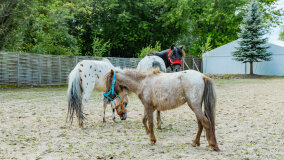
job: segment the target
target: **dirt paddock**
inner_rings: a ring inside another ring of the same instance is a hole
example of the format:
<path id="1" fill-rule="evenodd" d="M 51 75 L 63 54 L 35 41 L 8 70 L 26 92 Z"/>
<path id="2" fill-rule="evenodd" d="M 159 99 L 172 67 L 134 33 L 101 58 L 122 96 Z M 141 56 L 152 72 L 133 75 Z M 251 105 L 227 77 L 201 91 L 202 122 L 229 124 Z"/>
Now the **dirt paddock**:
<path id="1" fill-rule="evenodd" d="M 65 123 L 67 109 L 66 94 L 67 88 L 20 88 L 0 89 L 0 159 L 99 159 L 237 159 L 284 159 L 284 78 L 268 78 L 266 79 L 249 79 L 215 80 L 217 95 L 218 99 L 216 117 L 216 134 L 221 152 L 208 151 L 206 146 L 208 145 L 204 132 L 202 134 L 200 147 L 192 147 L 190 144 L 195 137 L 197 130 L 197 124 L 195 116 L 188 106 L 184 105 L 177 109 L 168 111 L 162 112 L 163 130 L 155 130 L 157 142 L 154 146 L 149 145 L 149 139 L 142 125 L 143 106 L 135 95 L 131 95 L 128 110 L 128 117 L 126 121 L 112 122 L 110 105 L 107 109 L 107 123 L 102 122 L 103 111 L 101 94 L 97 93 L 93 94 L 85 109 L 87 117 L 85 130 L 79 129 L 76 118 L 70 128 L 70 123 Z"/>

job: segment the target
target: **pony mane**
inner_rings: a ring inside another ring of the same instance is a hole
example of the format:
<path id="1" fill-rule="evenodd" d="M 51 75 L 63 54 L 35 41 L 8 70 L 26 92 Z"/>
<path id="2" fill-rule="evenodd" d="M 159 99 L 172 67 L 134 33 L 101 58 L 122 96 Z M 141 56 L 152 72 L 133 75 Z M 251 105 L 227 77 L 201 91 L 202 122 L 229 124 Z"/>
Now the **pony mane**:
<path id="1" fill-rule="evenodd" d="M 144 77 L 153 75 L 157 74 L 162 73 L 159 68 L 152 69 L 147 71 L 142 71 L 135 69 L 130 68 L 126 68 L 122 70 L 124 73 L 124 74 L 128 75 L 132 74 L 130 75 L 135 75 L 137 77 L 139 76 Z"/>
<path id="2" fill-rule="evenodd" d="M 185 58 L 186 56 L 184 49 L 186 48 L 182 45 L 177 47 L 177 48 L 181 48 L 182 47 L 181 51 L 182 55 L 183 58 Z M 148 56 L 156 55 L 156 53 L 160 53 L 156 51 L 152 52 L 154 53 L 147 53 L 147 57 Z M 162 52 L 161 50 L 160 52 Z"/>
<path id="3" fill-rule="evenodd" d="M 185 47 L 183 46 L 178 46 L 178 48 L 184 47 L 181 49 L 182 55 L 182 57 L 185 58 L 186 57 L 185 50 L 184 52 Z"/>
<path id="4" fill-rule="evenodd" d="M 152 74 L 158 74 L 162 73 L 158 67 L 152 70 Z M 151 72 L 150 70 L 149 72 Z"/>
<path id="5" fill-rule="evenodd" d="M 110 75 L 110 72 L 108 72 L 103 76 L 103 80 L 106 81 L 107 77 Z"/>
<path id="6" fill-rule="evenodd" d="M 135 69 L 131 68 L 127 68 L 121 69 L 118 67 L 116 67 L 112 70 L 117 73 L 122 73 L 126 75 L 137 77 L 139 79 L 143 79 L 148 76 L 155 75 L 162 73 L 159 68 L 154 69 L 146 71 L 142 71 Z M 109 72 L 105 74 L 103 78 L 105 80 L 110 76 L 111 72 Z"/>
<path id="7" fill-rule="evenodd" d="M 115 72 L 116 72 L 123 70 L 119 67 L 114 67 L 112 70 Z M 103 76 L 103 80 L 106 80 L 108 76 L 109 76 L 111 72 L 110 71 L 108 72 Z"/>

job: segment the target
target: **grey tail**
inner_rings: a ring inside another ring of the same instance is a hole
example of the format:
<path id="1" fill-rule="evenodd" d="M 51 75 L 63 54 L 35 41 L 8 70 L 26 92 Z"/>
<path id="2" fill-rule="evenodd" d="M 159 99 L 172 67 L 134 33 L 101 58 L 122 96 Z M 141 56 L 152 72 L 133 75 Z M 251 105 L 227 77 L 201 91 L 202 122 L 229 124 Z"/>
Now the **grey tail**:
<path id="1" fill-rule="evenodd" d="M 161 64 L 157 61 L 153 61 L 152 66 L 152 68 L 156 69 L 154 68 L 159 68 L 161 71 Z"/>
<path id="2" fill-rule="evenodd" d="M 73 121 L 74 112 L 76 112 L 76 113 L 79 123 L 80 128 L 82 125 L 82 121 L 85 118 L 81 109 L 82 103 L 82 88 L 80 82 L 80 76 L 79 72 L 77 68 L 76 68 L 70 73 L 69 77 L 68 92 L 68 109 L 66 121 L 68 121 L 68 119 L 71 123 L 72 125 Z"/>
<path id="3" fill-rule="evenodd" d="M 217 144 L 215 133 L 215 121 L 216 103 L 216 95 L 213 82 L 212 81 L 210 78 L 205 77 L 204 80 L 205 85 L 203 99 L 204 97 L 204 107 L 205 105 L 204 111 L 205 115 L 209 121 L 211 125 L 210 126 L 210 130 L 212 131 L 214 138 L 214 140 L 216 143 Z"/>

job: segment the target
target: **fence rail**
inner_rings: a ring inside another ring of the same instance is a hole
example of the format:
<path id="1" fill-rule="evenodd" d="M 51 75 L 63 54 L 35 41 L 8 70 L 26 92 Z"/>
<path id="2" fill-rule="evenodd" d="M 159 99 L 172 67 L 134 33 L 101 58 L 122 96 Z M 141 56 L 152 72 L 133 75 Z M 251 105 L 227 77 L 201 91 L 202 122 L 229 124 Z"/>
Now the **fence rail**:
<path id="1" fill-rule="evenodd" d="M 78 62 L 82 60 L 101 60 L 103 57 L 80 56 L 44 55 L 37 54 L 19 53 L 4 52 L 0 52 L 0 86 L 13 85 L 58 85 L 67 84 L 68 75 Z M 108 57 L 104 57 L 109 59 L 111 63 L 115 66 L 119 66 L 122 68 L 136 68 L 141 58 L 126 58 Z M 196 70 L 196 66 L 200 69 L 201 67 L 201 60 L 191 57 L 186 57 L 185 60 L 187 64 L 191 67 Z M 193 59 L 197 65 L 194 65 Z"/>

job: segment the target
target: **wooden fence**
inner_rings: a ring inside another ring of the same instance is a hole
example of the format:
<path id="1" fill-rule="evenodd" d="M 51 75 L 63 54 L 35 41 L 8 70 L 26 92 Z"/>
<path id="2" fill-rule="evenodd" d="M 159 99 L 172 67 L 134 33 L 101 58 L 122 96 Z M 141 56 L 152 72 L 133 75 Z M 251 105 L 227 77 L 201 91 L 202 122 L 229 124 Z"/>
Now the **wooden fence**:
<path id="1" fill-rule="evenodd" d="M 0 86 L 17 85 L 60 85 L 67 84 L 67 79 L 69 74 L 76 64 L 82 60 L 101 60 L 102 57 L 76 56 L 68 56 L 48 55 L 32 54 L 22 53 L 0 52 Z M 126 58 L 108 57 L 104 57 L 109 59 L 111 63 L 115 66 L 119 66 L 122 68 L 136 68 L 141 58 Z M 201 68 L 201 61 L 202 60 L 190 57 L 187 57 L 185 60 L 191 69 Z M 193 62 L 193 59 L 196 63 L 196 66 Z"/>

